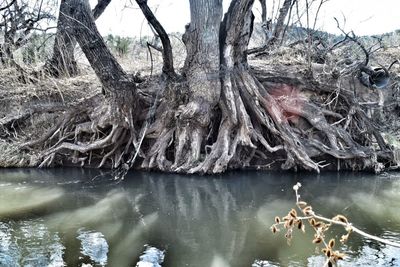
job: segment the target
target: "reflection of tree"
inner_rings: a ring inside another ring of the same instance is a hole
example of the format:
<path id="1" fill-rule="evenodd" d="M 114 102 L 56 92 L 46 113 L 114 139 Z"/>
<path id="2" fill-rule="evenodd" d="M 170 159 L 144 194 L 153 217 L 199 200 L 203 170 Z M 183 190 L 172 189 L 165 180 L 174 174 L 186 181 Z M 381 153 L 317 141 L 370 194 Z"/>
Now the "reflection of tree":
<path id="1" fill-rule="evenodd" d="M 393 214 L 400 208 L 398 198 L 399 183 L 383 180 L 378 183 L 364 175 L 346 176 L 327 175 L 320 179 L 310 174 L 301 174 L 302 179 L 293 174 L 245 172 L 225 174 L 221 179 L 214 177 L 183 176 L 146 173 L 134 173 L 119 184 L 104 183 L 104 177 L 91 182 L 87 177 L 94 177 L 96 173 L 64 170 L 59 172 L 37 170 L 12 172 L 6 180 L 15 179 L 19 182 L 27 182 L 30 177 L 33 183 L 55 184 L 63 189 L 64 194 L 58 205 L 61 209 L 49 209 L 43 219 L 0 224 L 0 267 L 5 256 L 20 261 L 21 255 L 34 247 L 22 237 L 23 231 L 33 232 L 30 241 L 40 241 L 36 247 L 37 255 L 49 248 L 65 247 L 60 252 L 67 266 L 79 266 L 83 263 L 94 262 L 87 258 L 79 259 L 83 242 L 77 238 L 79 229 L 103 234 L 109 247 L 107 266 L 134 266 L 146 243 L 167 252 L 163 266 L 216 266 L 221 267 L 227 264 L 232 267 L 250 266 L 256 258 L 287 266 L 300 259 L 302 265 L 319 260 L 312 256 L 314 249 L 309 238 L 299 233 L 293 241 L 292 246 L 288 247 L 284 238 L 274 238 L 268 229 L 275 215 L 288 209 L 288 204 L 294 204 L 292 185 L 300 180 L 304 187 L 303 198 L 324 215 L 340 212 L 348 215 L 355 224 L 375 234 L 388 234 L 388 231 L 399 232 L 394 222 L 400 222 Z M 375 247 L 354 236 L 349 243 L 349 265 L 361 263 L 365 259 L 373 257 L 366 255 L 368 251 L 379 257 L 398 257 L 399 250 L 394 251 L 384 247 Z M 76 179 L 80 183 L 66 183 L 65 178 Z M 10 248 L 6 254 L 4 249 L 6 245 Z M 21 235 L 18 244 L 14 239 Z M 385 258 L 385 266 L 391 266 Z M 57 255 L 55 250 L 48 250 Z"/>
<path id="2" fill-rule="evenodd" d="M 158 247 L 167 249 L 166 257 L 174 259 L 173 266 L 184 266 L 185 263 L 196 264 L 190 266 L 209 266 L 220 257 L 234 266 L 250 266 L 254 258 L 250 259 L 251 255 L 244 255 L 244 251 L 249 244 L 256 243 L 255 237 L 249 238 L 249 233 L 253 224 L 259 198 L 263 198 L 277 188 L 275 187 L 265 188 L 256 184 L 262 180 L 243 179 L 233 180 L 200 178 L 196 176 L 186 177 L 171 175 L 153 175 L 145 173 L 141 175 L 140 183 L 142 192 L 147 194 L 142 199 L 142 210 L 158 208 L 161 220 L 159 220 L 149 236 L 149 243 Z M 138 179 L 136 174 L 133 179 Z M 130 188 L 135 188 L 133 184 Z"/>
<path id="3" fill-rule="evenodd" d="M 221 181 L 212 179 L 198 179 L 194 178 L 184 179 L 180 177 L 173 177 L 162 179 L 150 177 L 148 181 L 152 201 L 160 205 L 162 214 L 169 216 L 171 220 L 160 222 L 160 227 L 170 231 L 163 231 L 163 234 L 168 233 L 168 236 L 162 237 L 172 248 L 166 252 L 173 254 L 178 253 L 193 262 L 203 263 L 203 266 L 210 266 L 210 261 L 216 252 L 229 260 L 233 260 L 234 255 L 242 250 L 243 242 L 243 234 L 238 233 L 246 233 L 248 226 L 244 224 L 239 227 L 236 223 L 239 219 L 238 209 L 236 200 L 231 193 L 227 184 Z M 178 246 L 173 247 L 174 242 L 181 247 L 189 248 L 183 253 Z M 183 263 L 176 263 L 183 266 Z"/>

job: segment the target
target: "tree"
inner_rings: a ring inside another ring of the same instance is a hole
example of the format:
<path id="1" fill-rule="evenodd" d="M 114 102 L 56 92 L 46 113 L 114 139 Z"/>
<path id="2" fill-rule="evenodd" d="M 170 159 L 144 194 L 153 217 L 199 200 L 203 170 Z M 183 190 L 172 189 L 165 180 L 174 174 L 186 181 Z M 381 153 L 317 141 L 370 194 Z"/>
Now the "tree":
<path id="1" fill-rule="evenodd" d="M 57 31 L 53 48 L 53 52 L 52 57 L 47 60 L 45 64 L 44 69 L 47 73 L 55 77 L 66 76 L 71 77 L 75 76 L 79 73 L 76 60 L 74 54 L 75 48 L 77 43 L 73 35 L 68 27 L 68 19 L 65 15 L 71 13 L 71 11 L 67 9 L 71 8 L 67 3 L 67 1 L 62 0 L 60 6 L 60 10 L 57 25 Z M 99 0 L 96 6 L 92 11 L 94 20 L 98 19 L 112 0 Z"/>
<path id="2" fill-rule="evenodd" d="M 34 4 L 24 0 L 8 0 L 10 1 L 5 1 L 0 4 L 0 32 L 3 36 L 3 41 L 0 45 L 0 60 L 3 65 L 8 66 L 13 63 L 14 58 L 13 53 L 27 43 L 33 31 L 47 31 L 39 27 L 39 23 L 44 20 L 50 20 L 54 18 L 50 13 L 43 9 L 43 0 L 39 1 L 34 1 Z"/>
<path id="3" fill-rule="evenodd" d="M 51 148 L 43 152 L 42 166 L 50 165 L 56 160 L 66 160 L 88 164 L 108 165 L 119 170 L 121 175 L 134 166 L 173 172 L 202 173 L 219 173 L 228 169 L 273 164 L 283 160 L 282 169 L 305 169 L 319 172 L 325 165 L 322 161 L 338 167 L 375 169 L 384 168 L 382 161 L 393 162 L 393 154 L 378 131 L 370 121 L 350 91 L 342 88 L 337 96 L 341 110 L 346 110 L 346 115 L 327 109 L 322 102 L 311 101 L 303 90 L 326 100 L 338 89 L 334 85 L 318 83 L 310 76 L 291 76 L 278 70 L 251 68 L 247 60 L 247 48 L 252 33 L 254 16 L 251 12 L 254 0 L 233 0 L 226 14 L 222 16 L 222 0 L 190 0 L 191 20 L 183 37 L 187 52 L 187 56 L 182 73 L 176 73 L 173 66 L 171 45 L 167 35 L 144 0 L 136 0 L 139 6 L 162 40 L 164 65 L 162 74 L 157 82 L 148 84 L 139 90 L 132 77 L 125 72 L 111 53 L 97 29 L 87 0 L 63 0 L 64 10 L 63 14 L 70 35 L 76 39 L 105 89 L 105 96 L 99 95 L 84 101 L 65 113 L 64 119 L 40 139 L 24 146 L 51 144 Z M 54 132 L 60 132 L 60 139 L 56 138 Z M 144 110 L 149 116 L 143 116 Z"/>
<path id="4" fill-rule="evenodd" d="M 283 4 L 281 9 L 280 9 L 278 18 L 272 35 L 271 40 L 269 40 L 269 45 L 272 45 L 279 41 L 284 30 L 284 26 L 285 21 L 290 9 L 297 0 L 285 0 Z"/>
<path id="5" fill-rule="evenodd" d="M 262 23 L 262 27 L 264 31 L 265 36 L 265 40 L 263 41 L 267 42 L 270 36 L 271 24 L 271 20 L 267 20 L 267 1 L 265 0 L 260 0 L 261 7 L 262 11 L 261 16 Z"/>

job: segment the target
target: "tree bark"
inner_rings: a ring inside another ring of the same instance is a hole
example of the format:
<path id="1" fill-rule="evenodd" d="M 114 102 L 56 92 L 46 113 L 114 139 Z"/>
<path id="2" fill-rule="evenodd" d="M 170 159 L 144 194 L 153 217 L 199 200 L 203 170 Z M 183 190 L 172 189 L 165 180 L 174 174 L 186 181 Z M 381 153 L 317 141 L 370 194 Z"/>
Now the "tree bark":
<path id="1" fill-rule="evenodd" d="M 71 13 L 70 9 L 73 8 L 68 4 L 68 0 L 61 0 L 56 35 L 54 43 L 52 57 L 46 61 L 44 68 L 45 72 L 55 77 L 60 77 L 64 76 L 71 77 L 78 75 L 78 70 L 77 63 L 75 59 L 74 53 L 76 42 L 72 36 L 71 29 L 68 25 L 69 21 L 65 14 Z"/>
<path id="2" fill-rule="evenodd" d="M 187 51 L 187 57 L 185 62 L 184 73 L 188 81 L 189 97 L 194 101 L 206 102 L 211 108 L 219 101 L 220 89 L 219 73 L 220 63 L 219 30 L 222 17 L 222 0 L 190 0 L 190 5 L 191 21 L 187 28 L 183 38 Z"/>
<path id="3" fill-rule="evenodd" d="M 71 25 L 71 33 L 77 41 L 100 81 L 106 91 L 106 95 L 110 102 L 111 109 L 107 113 L 105 117 L 109 120 L 107 123 L 114 124 L 122 124 L 126 127 L 133 127 L 132 116 L 131 112 L 136 103 L 134 96 L 136 92 L 136 86 L 132 78 L 125 72 L 107 47 L 105 42 L 97 29 L 92 12 L 91 12 L 88 0 L 67 0 L 66 5 L 70 7 L 65 15 L 69 20 L 68 24 Z M 125 116 L 129 118 L 125 122 Z"/>
<path id="4" fill-rule="evenodd" d="M 77 63 L 75 59 L 75 49 L 77 42 L 71 32 L 71 28 L 68 24 L 70 20 L 65 16 L 71 12 L 71 6 L 67 4 L 68 0 L 62 0 L 60 4 L 60 9 L 57 26 L 57 30 L 54 44 L 53 49 L 52 57 L 46 61 L 44 68 L 45 72 L 55 77 L 71 77 L 75 76 L 79 74 Z M 100 17 L 108 5 L 112 0 L 99 0 L 97 5 L 92 11 L 94 20 Z"/>
<path id="5" fill-rule="evenodd" d="M 194 163 L 200 159 L 201 147 L 204 141 L 206 130 L 211 121 L 212 110 L 217 104 L 220 98 L 221 86 L 219 72 L 220 74 L 220 59 L 219 32 L 222 15 L 222 0 L 190 0 L 191 23 L 187 26 L 183 39 L 186 46 L 187 56 L 183 72 L 187 80 L 187 93 L 188 102 L 179 107 L 178 126 L 176 134 L 178 141 L 176 145 L 175 158 L 174 164 L 172 168 L 178 168 L 183 170 L 192 168 Z M 186 153 L 184 149 L 186 147 L 188 152 Z"/>

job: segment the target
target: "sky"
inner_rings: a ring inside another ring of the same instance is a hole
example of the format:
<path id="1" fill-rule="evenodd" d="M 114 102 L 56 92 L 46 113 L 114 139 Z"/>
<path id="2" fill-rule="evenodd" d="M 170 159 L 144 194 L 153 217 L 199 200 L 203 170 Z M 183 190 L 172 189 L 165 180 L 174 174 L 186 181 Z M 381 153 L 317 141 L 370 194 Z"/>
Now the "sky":
<path id="1" fill-rule="evenodd" d="M 319 14 L 316 29 L 327 31 L 333 33 L 340 33 L 336 27 L 335 16 L 340 22 L 342 27 L 347 31 L 353 30 L 356 35 L 369 35 L 386 33 L 400 28 L 400 0 L 330 0 L 323 5 Z M 98 19 L 97 24 L 102 36 L 111 33 L 123 36 L 143 36 L 152 34 L 140 10 L 137 6 L 135 0 L 113 0 L 102 16 Z M 190 21 L 189 0 L 150 0 L 147 2 L 167 32 L 183 32 L 185 24 Z M 276 17 L 278 4 L 284 0 L 267 0 L 269 17 Z M 257 20 L 260 19 L 261 9 L 257 0 L 256 1 L 253 10 Z M 311 25 L 313 22 L 313 15 L 320 0 L 315 0 L 311 14 Z M 230 0 L 223 0 L 224 9 L 227 10 Z M 90 0 L 93 7 L 98 0 Z M 302 19 L 303 26 L 305 24 L 305 15 Z M 275 1 L 274 13 L 272 13 L 273 7 Z M 301 4 L 306 0 L 299 0 Z"/>

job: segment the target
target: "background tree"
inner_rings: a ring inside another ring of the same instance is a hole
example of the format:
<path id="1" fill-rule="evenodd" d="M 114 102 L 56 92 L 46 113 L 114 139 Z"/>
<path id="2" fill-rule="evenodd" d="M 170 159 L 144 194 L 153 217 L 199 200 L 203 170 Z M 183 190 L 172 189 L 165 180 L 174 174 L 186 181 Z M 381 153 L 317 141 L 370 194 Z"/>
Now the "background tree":
<path id="1" fill-rule="evenodd" d="M 42 0 L 32 2 L 23 0 L 5 0 L 0 3 L 0 34 L 2 34 L 2 41 L 0 44 L 0 60 L 3 65 L 8 66 L 13 62 L 13 53 L 28 42 L 32 32 L 37 31 L 45 31 L 49 28 L 44 28 L 39 25 L 42 21 L 55 19 L 54 18 L 51 13 L 43 7 L 46 3 Z"/>
<path id="2" fill-rule="evenodd" d="M 290 9 L 294 4 L 297 0 L 285 0 L 280 10 L 279 11 L 279 15 L 275 25 L 271 39 L 269 41 L 269 45 L 273 45 L 274 44 L 278 41 L 280 41 L 280 39 L 284 30 L 285 25 L 285 21 L 288 15 Z"/>

